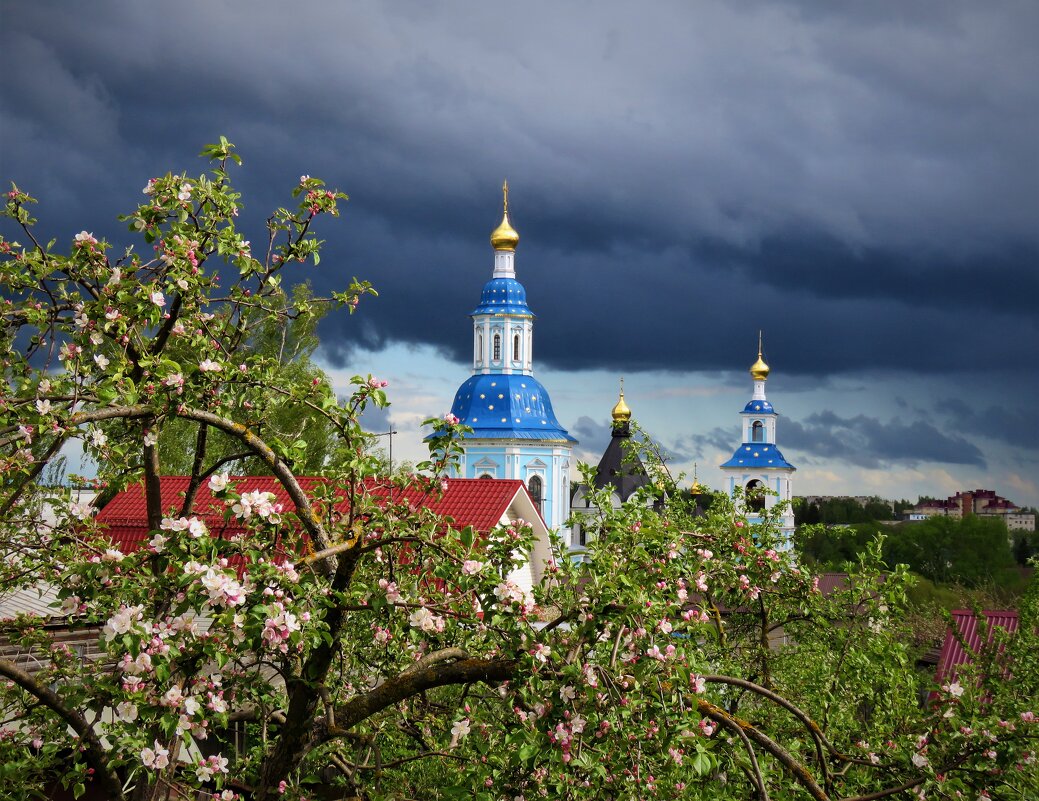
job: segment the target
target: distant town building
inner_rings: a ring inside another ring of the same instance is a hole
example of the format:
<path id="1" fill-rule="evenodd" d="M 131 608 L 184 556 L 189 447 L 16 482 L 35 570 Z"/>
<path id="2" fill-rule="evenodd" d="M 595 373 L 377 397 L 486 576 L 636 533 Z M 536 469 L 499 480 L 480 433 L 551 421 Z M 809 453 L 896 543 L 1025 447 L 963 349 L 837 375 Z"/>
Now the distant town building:
<path id="1" fill-rule="evenodd" d="M 885 503 L 893 509 L 895 505 L 893 501 L 872 496 L 828 495 L 807 495 L 805 496 L 795 496 L 795 499 L 801 499 L 805 505 L 820 505 L 832 501 L 849 501 L 854 502 L 864 508 L 870 503 Z"/>
<path id="2" fill-rule="evenodd" d="M 938 516 L 943 516 L 959 519 L 972 515 L 983 517 L 997 517 L 1003 520 L 1009 531 L 1035 530 L 1035 514 L 1023 513 L 1017 505 L 991 490 L 976 489 L 969 491 L 962 491 L 944 500 L 935 499 L 919 502 L 908 514 L 907 519 L 918 520 Z"/>
<path id="3" fill-rule="evenodd" d="M 760 334 L 758 357 L 750 369 L 753 382 L 753 395 L 742 411 L 742 442 L 731 458 L 720 466 L 728 481 L 728 493 L 733 497 L 740 488 L 746 498 L 744 510 L 750 523 L 760 522 L 762 511 L 778 505 L 786 506 L 779 526 L 788 538 L 793 534 L 795 524 L 791 501 L 791 481 L 795 467 L 786 461 L 776 444 L 776 423 L 778 416 L 765 394 L 765 384 L 771 368 L 763 361 Z M 774 494 L 759 495 L 762 489 Z"/>

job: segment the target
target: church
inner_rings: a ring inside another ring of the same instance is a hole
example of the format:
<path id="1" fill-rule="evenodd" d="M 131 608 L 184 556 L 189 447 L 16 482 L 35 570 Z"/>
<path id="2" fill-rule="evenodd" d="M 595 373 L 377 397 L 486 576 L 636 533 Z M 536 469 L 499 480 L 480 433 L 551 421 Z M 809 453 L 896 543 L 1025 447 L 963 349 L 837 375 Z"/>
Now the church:
<path id="1" fill-rule="evenodd" d="M 557 420 L 547 389 L 533 376 L 533 317 L 523 285 L 517 280 L 516 255 L 519 235 L 509 222 L 508 183 L 503 184 L 503 215 L 489 239 L 493 252 L 493 274 L 483 287 L 478 305 L 470 313 L 473 326 L 472 375 L 458 389 L 450 412 L 473 431 L 464 437 L 462 458 L 453 469 L 453 477 L 518 479 L 523 481 L 549 529 L 557 531 L 576 551 L 585 547 L 588 534 L 580 524 L 580 513 L 586 505 L 587 487 L 577 487 L 572 494 L 573 448 L 577 442 Z M 764 393 L 770 369 L 763 359 L 760 334 L 757 360 L 750 368 L 753 384 L 752 398 L 741 411 L 742 442 L 730 459 L 721 465 L 731 497 L 741 497 L 749 522 L 760 521 L 762 512 L 779 504 L 787 504 L 779 525 L 788 538 L 794 531 L 791 478 L 796 468 L 784 459 L 776 443 L 777 414 Z M 619 399 L 612 412 L 611 440 L 596 469 L 595 488 L 610 486 L 618 506 L 649 480 L 641 464 L 627 458 L 625 444 L 630 435 L 630 410 L 625 402 L 622 383 Z M 566 524 L 572 513 L 576 522 L 572 533 Z"/>
<path id="2" fill-rule="evenodd" d="M 503 184 L 503 215 L 500 225 L 491 233 L 490 240 L 494 255 L 492 276 L 483 287 L 478 305 L 470 313 L 473 325 L 473 361 L 471 375 L 458 389 L 450 412 L 473 431 L 465 437 L 463 456 L 454 469 L 454 477 L 516 479 L 523 481 L 548 527 L 567 537 L 572 449 L 577 442 L 557 420 L 546 388 L 533 375 L 533 313 L 527 305 L 525 287 L 517 280 L 515 259 L 519 235 L 510 224 L 508 210 L 508 183 Z"/>

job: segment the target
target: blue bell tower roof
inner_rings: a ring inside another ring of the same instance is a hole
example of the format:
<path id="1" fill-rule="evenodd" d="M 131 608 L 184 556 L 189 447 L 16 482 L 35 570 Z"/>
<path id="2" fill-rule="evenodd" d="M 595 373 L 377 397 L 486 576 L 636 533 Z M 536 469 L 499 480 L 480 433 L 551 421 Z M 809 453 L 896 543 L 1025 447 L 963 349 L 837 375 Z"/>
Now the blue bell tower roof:
<path id="1" fill-rule="evenodd" d="M 794 466 L 787 462 L 775 444 L 765 443 L 742 443 L 730 459 L 721 465 L 722 468 L 788 469 L 793 470 Z"/>
<path id="2" fill-rule="evenodd" d="M 746 404 L 742 414 L 776 414 L 773 406 L 768 400 L 762 399 L 753 399 Z"/>
<path id="3" fill-rule="evenodd" d="M 533 314 L 527 305 L 526 291 L 523 285 L 514 278 L 506 277 L 493 278 L 484 285 L 479 305 L 469 314 L 473 316 L 486 314 L 523 316 L 533 318 Z"/>
<path id="4" fill-rule="evenodd" d="M 489 373 L 473 375 L 458 388 L 451 411 L 462 423 L 475 429 L 467 438 L 490 439 L 515 439 L 577 441 L 559 423 L 554 413 L 549 395 L 541 383 L 528 374 Z"/>

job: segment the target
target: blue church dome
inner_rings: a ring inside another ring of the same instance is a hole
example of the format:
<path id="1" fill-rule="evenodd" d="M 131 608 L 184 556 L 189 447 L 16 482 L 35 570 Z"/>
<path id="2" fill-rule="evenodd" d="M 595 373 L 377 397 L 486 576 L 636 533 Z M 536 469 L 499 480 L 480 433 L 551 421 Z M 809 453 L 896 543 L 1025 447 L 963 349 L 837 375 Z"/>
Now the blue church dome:
<path id="1" fill-rule="evenodd" d="M 792 465 L 786 461 L 776 445 L 767 443 L 742 443 L 731 458 L 720 466 L 724 468 L 771 468 L 794 469 Z"/>
<path id="2" fill-rule="evenodd" d="M 767 400 L 752 400 L 747 403 L 742 414 L 775 414 L 775 411 L 771 403 Z"/>
<path id="3" fill-rule="evenodd" d="M 534 317 L 527 304 L 525 287 L 514 278 L 500 277 L 491 279 L 484 285 L 479 306 L 470 313 L 471 315 L 492 314 L 508 314 L 512 315 Z"/>
<path id="4" fill-rule="evenodd" d="M 475 429 L 469 438 L 554 440 L 577 441 L 559 423 L 554 413 L 549 395 L 541 383 L 528 374 L 507 374 L 495 373 L 473 375 L 461 385 L 456 394 L 451 411 L 462 423 Z"/>

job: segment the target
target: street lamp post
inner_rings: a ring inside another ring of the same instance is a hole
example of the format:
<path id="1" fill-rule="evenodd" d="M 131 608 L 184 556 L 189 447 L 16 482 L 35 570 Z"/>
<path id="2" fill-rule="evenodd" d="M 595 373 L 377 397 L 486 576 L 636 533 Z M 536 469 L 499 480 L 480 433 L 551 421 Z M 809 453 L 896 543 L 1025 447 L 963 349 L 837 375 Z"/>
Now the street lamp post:
<path id="1" fill-rule="evenodd" d="M 376 434 L 373 436 L 380 437 L 384 436 L 388 437 L 388 449 L 389 471 L 392 475 L 393 468 L 392 447 L 392 439 L 398 432 L 392 429 L 388 431 Z"/>

